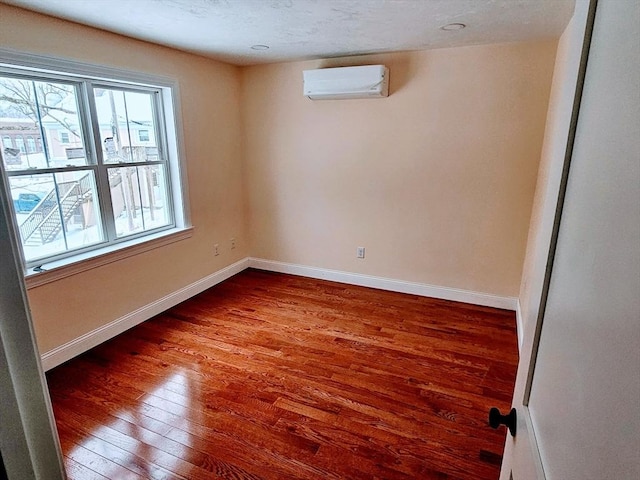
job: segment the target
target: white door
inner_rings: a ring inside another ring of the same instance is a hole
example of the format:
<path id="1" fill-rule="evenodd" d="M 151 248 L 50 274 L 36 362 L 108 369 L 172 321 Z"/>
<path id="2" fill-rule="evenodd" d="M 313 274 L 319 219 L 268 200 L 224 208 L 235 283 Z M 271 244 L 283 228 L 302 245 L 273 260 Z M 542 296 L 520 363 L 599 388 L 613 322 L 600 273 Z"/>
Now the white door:
<path id="1" fill-rule="evenodd" d="M 16 230 L 7 200 L 11 198 L 6 183 L 0 180 L 0 456 L 3 464 L 0 468 L 0 477 L 12 480 L 61 480 L 65 478 L 59 442 L 44 376 L 39 358 L 27 305 L 25 288 L 17 257 L 19 248 L 15 234 Z"/>
<path id="2" fill-rule="evenodd" d="M 630 480 L 640 478 L 640 3 L 636 0 L 600 0 L 597 4 L 573 144 L 569 143 L 570 160 L 564 195 L 558 203 L 561 207 L 550 243 L 550 259 L 541 289 L 538 321 L 528 325 L 525 334 L 514 402 L 519 417 L 516 437 L 507 440 L 501 479 L 594 480 Z M 578 2 L 576 16 L 584 5 Z"/>

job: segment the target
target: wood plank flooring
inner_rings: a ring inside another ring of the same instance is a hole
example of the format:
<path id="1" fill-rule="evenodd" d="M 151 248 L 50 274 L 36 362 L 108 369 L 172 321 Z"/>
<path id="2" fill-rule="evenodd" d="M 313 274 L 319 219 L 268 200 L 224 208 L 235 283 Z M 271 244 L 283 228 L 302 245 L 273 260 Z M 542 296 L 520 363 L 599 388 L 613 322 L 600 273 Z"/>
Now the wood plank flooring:
<path id="1" fill-rule="evenodd" d="M 464 480 L 497 479 L 506 432 L 489 429 L 487 417 L 490 406 L 509 409 L 517 362 L 515 320 L 512 312 L 254 270 L 247 270 L 47 373 L 47 377 L 69 479 L 441 479 Z"/>

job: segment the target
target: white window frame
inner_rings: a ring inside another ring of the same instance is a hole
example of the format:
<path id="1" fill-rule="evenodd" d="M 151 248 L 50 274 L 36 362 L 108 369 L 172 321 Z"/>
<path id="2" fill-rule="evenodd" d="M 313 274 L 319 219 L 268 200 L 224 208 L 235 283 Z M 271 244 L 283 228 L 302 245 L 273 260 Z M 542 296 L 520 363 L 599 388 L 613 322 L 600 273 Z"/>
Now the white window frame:
<path id="1" fill-rule="evenodd" d="M 168 182 L 171 187 L 169 192 L 173 216 L 173 225 L 161 231 L 133 236 L 103 244 L 97 248 L 89 248 L 54 257 L 50 261 L 44 260 L 35 272 L 31 263 L 28 268 L 23 255 L 21 259 L 25 272 L 27 287 L 32 288 L 67 276 L 169 244 L 190 237 L 192 233 L 188 200 L 187 177 L 179 99 L 179 85 L 175 79 L 162 76 L 130 71 L 90 64 L 59 58 L 47 57 L 6 49 L 0 49 L 0 73 L 21 71 L 27 75 L 51 75 L 52 80 L 62 77 L 81 79 L 103 84 L 113 83 L 126 88 L 153 88 L 159 91 L 158 102 L 161 112 L 160 119 L 163 123 L 164 148 L 166 149 Z M 3 173 L 1 180 L 8 186 L 7 176 Z"/>

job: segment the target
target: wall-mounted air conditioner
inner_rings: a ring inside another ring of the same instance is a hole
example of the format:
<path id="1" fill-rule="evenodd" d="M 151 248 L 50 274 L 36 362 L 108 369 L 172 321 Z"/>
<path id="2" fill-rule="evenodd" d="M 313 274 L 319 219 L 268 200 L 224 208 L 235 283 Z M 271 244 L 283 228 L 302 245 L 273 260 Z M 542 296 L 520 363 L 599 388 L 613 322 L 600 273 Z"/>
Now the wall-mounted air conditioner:
<path id="1" fill-rule="evenodd" d="M 373 98 L 387 97 L 389 86 L 389 69 L 383 65 L 370 65 L 368 66 L 360 66 L 307 70 L 303 72 L 304 88 L 304 95 L 313 100 L 330 99 Z"/>

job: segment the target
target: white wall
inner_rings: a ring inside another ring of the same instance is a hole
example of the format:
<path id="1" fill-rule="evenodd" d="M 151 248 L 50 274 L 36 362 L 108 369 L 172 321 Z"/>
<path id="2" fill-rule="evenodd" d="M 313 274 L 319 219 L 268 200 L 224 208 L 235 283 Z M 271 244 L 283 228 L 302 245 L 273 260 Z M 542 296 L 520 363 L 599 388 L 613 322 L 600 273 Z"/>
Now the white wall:
<path id="1" fill-rule="evenodd" d="M 3 47 L 175 77 L 181 88 L 190 200 L 194 232 L 192 238 L 28 290 L 40 352 L 50 352 L 249 256 L 512 298 L 518 295 L 556 48 L 556 41 L 494 45 L 381 55 L 377 56 L 239 68 L 0 4 Z M 301 94 L 301 70 L 343 63 L 385 63 L 391 68 L 391 96 L 385 99 L 312 102 Z M 365 260 L 355 259 L 355 246 L 367 247 Z M 220 243 L 222 255 L 213 257 L 213 243 Z M 236 250 L 229 249 L 231 236 L 239 241 Z"/>
<path id="2" fill-rule="evenodd" d="M 560 182 L 569 129 L 570 107 L 573 101 L 590 0 L 578 0 L 576 14 L 560 39 L 540 174 L 520 298 L 525 330 L 513 404 L 518 410 L 518 433 L 515 438 L 507 437 L 501 479 L 532 480 L 542 478 L 537 467 L 543 468 L 547 479 L 631 479 L 640 476 L 640 418 L 637 401 L 640 396 L 640 188 L 640 116 L 640 58 L 638 54 L 640 5 L 632 1 L 598 2 L 594 28 L 567 187 L 549 293 L 537 356 L 531 357 Z M 525 394 L 531 366 L 535 365 L 530 399 Z M 544 462 L 536 465 L 537 446 Z M 525 421 L 530 411 L 532 424 Z"/>
<path id="3" fill-rule="evenodd" d="M 39 348 L 42 353 L 51 351 L 173 293 L 247 256 L 246 218 L 242 185 L 242 169 L 240 107 L 240 75 L 238 67 L 27 11 L 0 3 L 0 31 L 2 35 L 2 47 L 29 53 L 62 58 L 137 72 L 153 74 L 174 79 L 180 86 L 186 172 L 188 179 L 193 235 L 189 238 L 50 283 L 32 288 L 28 292 Z M 220 244 L 220 256 L 213 256 L 214 243 Z M 237 238 L 237 246 L 232 251 L 230 243 L 232 237 Z"/>
<path id="4" fill-rule="evenodd" d="M 573 17 L 559 40 L 556 57 L 541 159 L 528 237 L 526 254 L 519 297 L 520 306 L 518 331 L 520 343 L 520 355 L 513 401 L 513 406 L 519 411 L 517 438 L 507 436 L 501 476 L 501 480 L 508 480 L 512 468 L 516 479 L 537 479 L 535 441 L 526 419 L 526 409 L 523 405 L 534 344 L 538 313 L 543 290 L 546 269 L 568 139 L 577 84 L 589 4 L 588 0 L 579 0 Z"/>
<path id="5" fill-rule="evenodd" d="M 586 15 L 586 8 L 582 8 L 579 14 L 570 21 L 559 41 L 556 56 L 542 151 L 531 218 L 519 297 L 523 322 L 521 326 L 523 331 L 529 329 L 536 320 L 542 291 L 547 257 L 549 250 L 565 156 L 566 152 L 581 55 Z"/>
<path id="6" fill-rule="evenodd" d="M 640 127 L 640 2 L 619 0 L 598 2 L 564 204 L 550 286 L 531 391 L 530 410 L 548 480 L 640 479 Z"/>
<path id="7" fill-rule="evenodd" d="M 351 58 L 257 66 L 242 69 L 245 175 L 252 256 L 278 261 L 510 297 L 518 295 L 557 42 L 553 41 L 444 49 Z M 381 99 L 311 101 L 302 95 L 302 70 L 326 66 L 383 63 L 390 68 L 390 97 Z M 356 259 L 356 246 L 366 246 L 366 259 Z"/>

